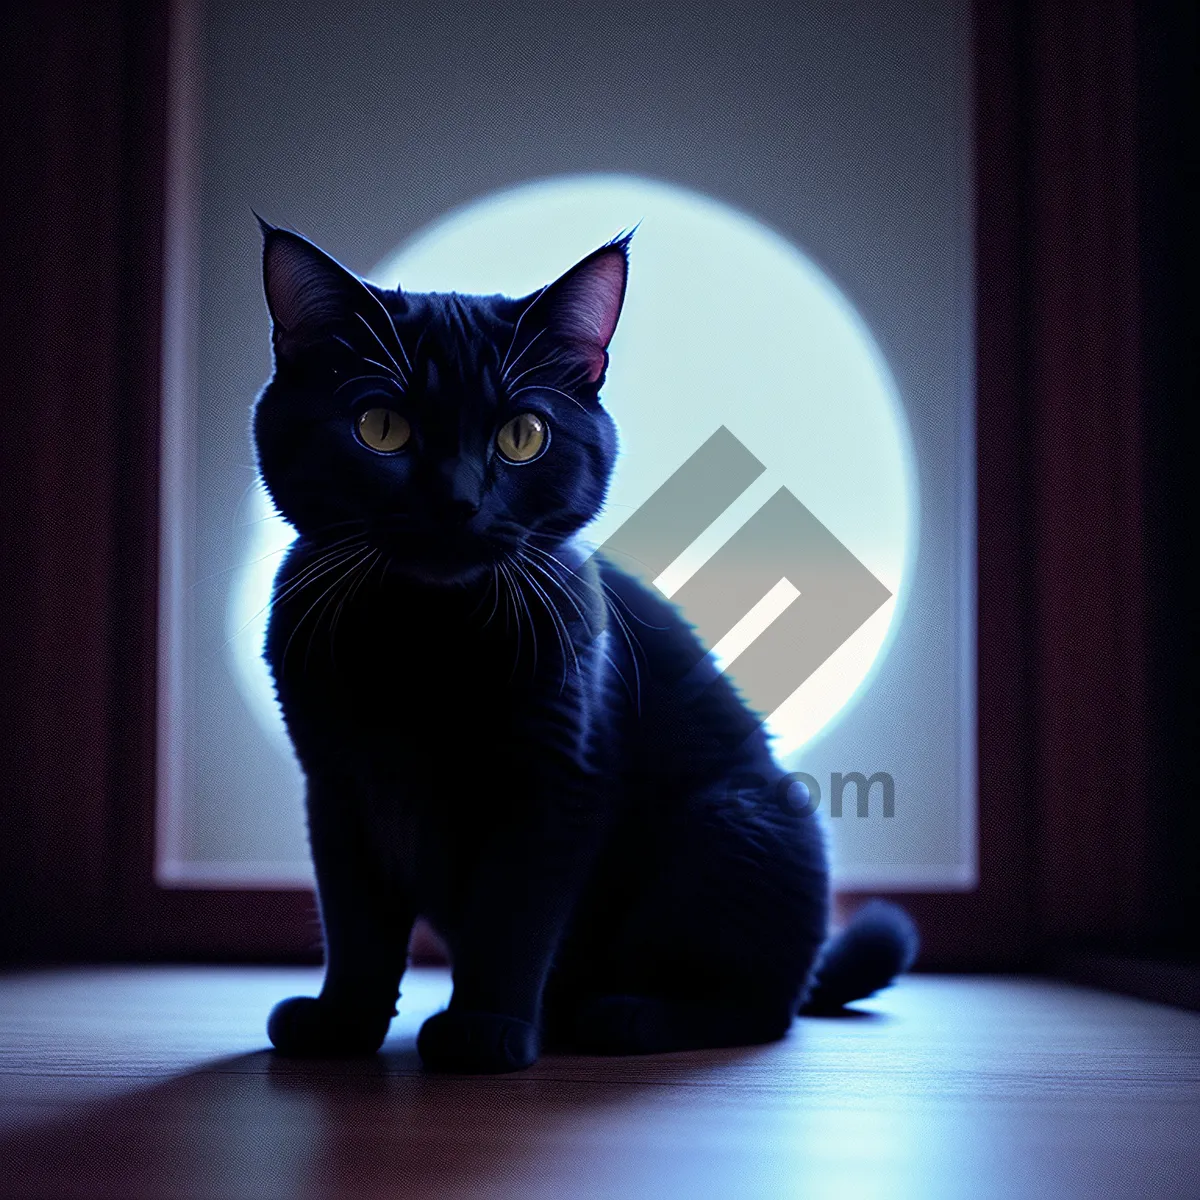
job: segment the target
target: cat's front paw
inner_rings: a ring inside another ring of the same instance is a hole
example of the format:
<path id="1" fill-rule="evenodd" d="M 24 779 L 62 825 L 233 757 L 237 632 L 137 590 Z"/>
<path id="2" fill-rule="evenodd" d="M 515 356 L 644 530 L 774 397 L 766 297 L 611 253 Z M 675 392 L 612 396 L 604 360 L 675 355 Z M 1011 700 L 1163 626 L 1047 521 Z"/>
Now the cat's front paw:
<path id="1" fill-rule="evenodd" d="M 280 1054 L 301 1057 L 336 1057 L 374 1054 L 383 1042 L 390 1022 L 390 1015 L 369 1015 L 313 997 L 293 997 L 276 1004 L 268 1019 L 267 1032 L 273 1045 Z"/>
<path id="2" fill-rule="evenodd" d="M 500 1073 L 523 1069 L 535 1062 L 538 1052 L 538 1034 L 534 1025 L 516 1018 L 494 1013 L 451 1009 L 436 1014 L 425 1021 L 418 1036 L 417 1047 L 424 1066 L 433 1071 L 464 1073 Z"/>

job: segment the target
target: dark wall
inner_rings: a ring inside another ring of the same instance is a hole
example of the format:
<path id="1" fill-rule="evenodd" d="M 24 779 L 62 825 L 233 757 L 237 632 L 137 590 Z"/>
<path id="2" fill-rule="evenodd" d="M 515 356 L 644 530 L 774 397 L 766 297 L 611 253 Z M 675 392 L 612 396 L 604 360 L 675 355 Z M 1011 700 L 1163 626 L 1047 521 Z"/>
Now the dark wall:
<path id="1" fill-rule="evenodd" d="M 1196 534 L 1192 459 L 1183 423 L 1195 398 L 1195 187 L 1195 20 L 1190 5 L 977 4 L 979 97 L 980 738 L 984 884 L 972 923 L 952 927 L 946 898 L 914 898 L 939 964 L 1030 962 L 1052 944 L 1132 945 L 1195 953 L 1197 936 L 1179 917 L 1200 876 L 1190 744 L 1195 729 L 1194 616 L 1185 571 Z M 167 30 L 163 5 L 98 2 L 86 5 L 6 5 L 0 37 L 3 286 L 0 291 L 0 904 L 0 956 L 19 960 L 136 954 L 154 949 L 145 929 L 153 787 L 160 295 Z"/>

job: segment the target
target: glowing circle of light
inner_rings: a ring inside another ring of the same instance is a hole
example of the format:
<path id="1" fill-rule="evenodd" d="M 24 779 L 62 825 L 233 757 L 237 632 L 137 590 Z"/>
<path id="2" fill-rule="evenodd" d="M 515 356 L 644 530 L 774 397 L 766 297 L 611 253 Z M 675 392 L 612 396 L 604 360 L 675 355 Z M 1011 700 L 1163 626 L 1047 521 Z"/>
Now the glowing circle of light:
<path id="1" fill-rule="evenodd" d="M 788 697 L 767 722 L 777 752 L 787 759 L 835 719 L 865 687 L 894 632 L 917 542 L 912 446 L 895 384 L 869 330 L 837 286 L 792 243 L 744 213 L 695 192 L 638 177 L 590 174 L 535 181 L 466 204 L 423 230 L 366 274 L 374 283 L 411 290 L 520 295 L 532 292 L 619 232 L 634 226 L 629 284 L 602 399 L 619 427 L 622 451 L 605 510 L 584 534 L 598 545 L 722 424 L 767 467 L 763 476 L 657 582 L 669 595 L 779 487 L 786 487 L 889 589 L 893 596 Z M 292 536 L 259 488 L 253 495 L 242 567 L 235 574 L 228 610 L 228 644 L 238 685 L 256 719 L 286 753 L 290 751 L 266 668 L 260 657 L 272 577 Z M 783 580 L 731 634 L 717 651 L 735 654 L 798 594 Z"/>

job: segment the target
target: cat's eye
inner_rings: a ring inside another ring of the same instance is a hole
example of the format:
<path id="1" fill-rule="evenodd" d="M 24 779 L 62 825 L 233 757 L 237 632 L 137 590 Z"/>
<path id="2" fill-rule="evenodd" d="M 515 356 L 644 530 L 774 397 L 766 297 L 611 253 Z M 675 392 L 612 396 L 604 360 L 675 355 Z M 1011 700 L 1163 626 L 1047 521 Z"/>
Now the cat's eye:
<path id="1" fill-rule="evenodd" d="M 531 461 L 543 451 L 548 442 L 548 428 L 543 419 L 532 413 L 522 413 L 507 422 L 498 432 L 496 442 L 501 455 L 510 462 L 519 464 Z"/>
<path id="2" fill-rule="evenodd" d="M 411 432 L 410 424 L 403 416 L 391 409 L 380 407 L 370 409 L 361 414 L 357 422 L 357 433 L 361 442 L 370 449 L 382 453 L 392 453 L 399 450 L 408 442 Z"/>

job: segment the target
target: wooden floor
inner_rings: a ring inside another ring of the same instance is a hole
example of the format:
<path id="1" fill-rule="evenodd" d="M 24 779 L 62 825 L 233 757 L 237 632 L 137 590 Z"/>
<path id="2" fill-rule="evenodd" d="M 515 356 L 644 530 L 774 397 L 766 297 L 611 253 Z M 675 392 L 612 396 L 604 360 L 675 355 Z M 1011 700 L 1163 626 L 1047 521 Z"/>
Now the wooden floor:
<path id="1" fill-rule="evenodd" d="M 437 970 L 415 971 L 405 986 L 404 1013 L 380 1057 L 368 1062 L 289 1063 L 263 1050 L 265 1013 L 278 997 L 315 989 L 316 973 L 286 969 L 111 968 L 0 976 L 0 1195 L 49 1197 L 489 1197 L 808 1198 L 1075 1197 L 1200 1198 L 1200 1015 L 1062 984 L 1004 978 L 913 977 L 851 1018 L 799 1020 L 786 1042 L 766 1048 L 624 1059 L 546 1058 L 526 1074 L 489 1078 L 427 1077 L 412 1048 L 416 1027 L 448 994 L 447 978 Z"/>

